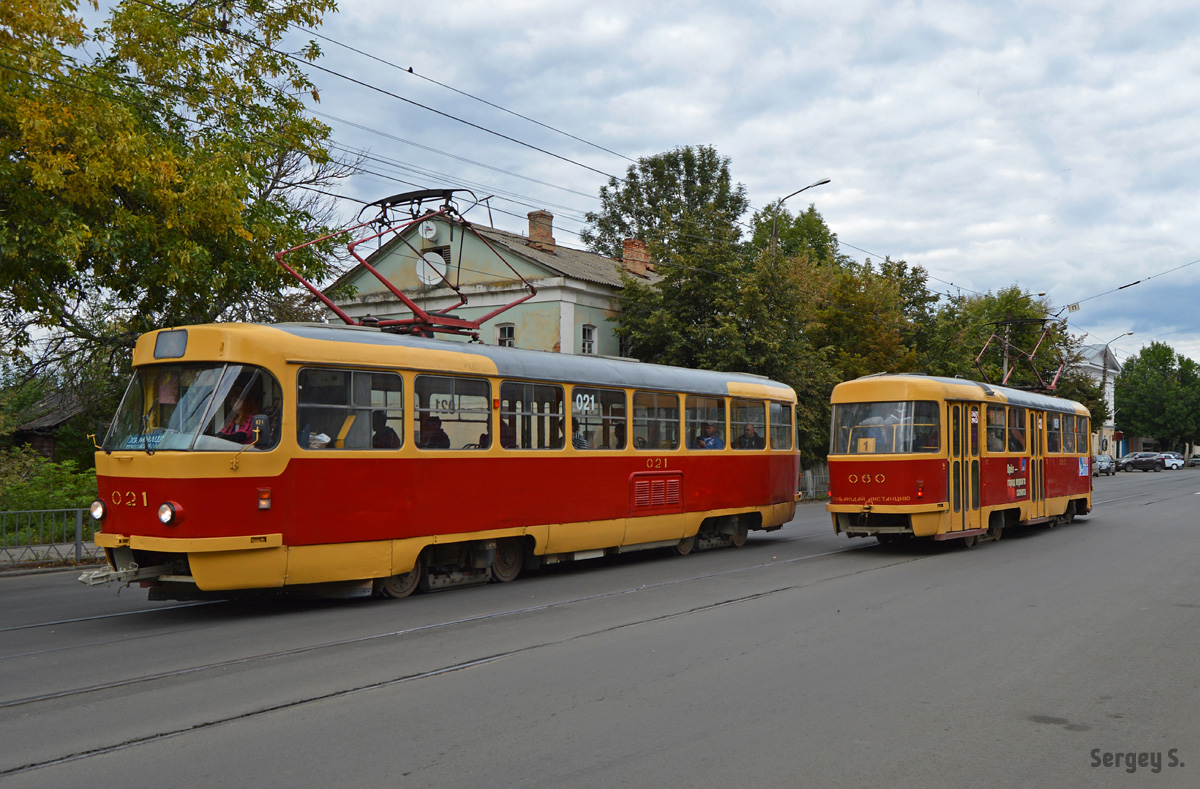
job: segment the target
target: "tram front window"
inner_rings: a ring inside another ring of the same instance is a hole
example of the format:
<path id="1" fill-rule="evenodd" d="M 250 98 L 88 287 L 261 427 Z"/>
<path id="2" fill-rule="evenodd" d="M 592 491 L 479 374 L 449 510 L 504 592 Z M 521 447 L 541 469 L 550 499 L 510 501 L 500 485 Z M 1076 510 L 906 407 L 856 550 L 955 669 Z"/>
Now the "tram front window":
<path id="1" fill-rule="evenodd" d="M 282 391 L 274 376 L 260 368 L 243 365 L 207 364 L 167 364 L 141 367 L 135 371 L 102 447 L 107 452 L 123 450 L 160 451 L 238 451 L 249 445 L 254 449 L 271 449 L 278 443 L 278 419 L 281 412 Z"/>
<path id="2" fill-rule="evenodd" d="M 889 402 L 841 404 L 834 405 L 831 441 L 831 454 L 872 454 L 937 452 L 940 447 L 940 423 L 938 403 L 930 401 L 900 402 Z"/>

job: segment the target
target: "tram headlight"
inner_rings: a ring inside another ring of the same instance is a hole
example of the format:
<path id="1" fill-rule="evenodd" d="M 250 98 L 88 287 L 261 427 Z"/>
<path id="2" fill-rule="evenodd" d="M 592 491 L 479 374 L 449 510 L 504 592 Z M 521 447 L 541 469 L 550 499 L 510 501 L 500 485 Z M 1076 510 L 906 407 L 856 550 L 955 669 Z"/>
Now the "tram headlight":
<path id="1" fill-rule="evenodd" d="M 177 502 L 169 501 L 160 505 L 157 515 L 160 522 L 166 525 L 175 525 L 182 521 L 183 517 L 183 509 Z"/>
<path id="2" fill-rule="evenodd" d="M 97 499 L 92 502 L 89 508 L 89 512 L 92 519 L 97 522 L 102 521 L 106 515 L 106 504 L 101 500 Z"/>

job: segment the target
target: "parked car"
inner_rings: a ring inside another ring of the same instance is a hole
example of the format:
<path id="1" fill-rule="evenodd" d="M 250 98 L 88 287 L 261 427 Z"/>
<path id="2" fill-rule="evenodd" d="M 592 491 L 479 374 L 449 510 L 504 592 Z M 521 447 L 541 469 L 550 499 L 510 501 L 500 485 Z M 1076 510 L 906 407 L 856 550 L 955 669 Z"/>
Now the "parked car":
<path id="1" fill-rule="evenodd" d="M 1189 458 L 1187 464 L 1189 466 L 1193 466 L 1200 465 L 1200 451 L 1198 451 Z"/>
<path id="2" fill-rule="evenodd" d="M 1164 452 L 1160 454 L 1164 461 L 1166 469 L 1180 469 L 1184 467 L 1185 462 L 1181 454 L 1176 452 Z"/>
<path id="3" fill-rule="evenodd" d="M 1156 472 L 1163 470 L 1166 465 L 1163 455 L 1156 452 L 1139 452 L 1127 463 L 1127 468 L 1131 470 L 1140 470 L 1144 472 L 1152 470 Z"/>
<path id="4" fill-rule="evenodd" d="M 1092 476 L 1098 476 L 1102 474 L 1108 475 L 1112 475 L 1116 473 L 1116 461 L 1110 456 L 1101 454 L 1093 456 L 1092 465 Z"/>
<path id="5" fill-rule="evenodd" d="M 1130 462 L 1140 453 L 1127 453 L 1127 454 L 1116 460 L 1117 470 L 1120 471 L 1130 471 Z"/>

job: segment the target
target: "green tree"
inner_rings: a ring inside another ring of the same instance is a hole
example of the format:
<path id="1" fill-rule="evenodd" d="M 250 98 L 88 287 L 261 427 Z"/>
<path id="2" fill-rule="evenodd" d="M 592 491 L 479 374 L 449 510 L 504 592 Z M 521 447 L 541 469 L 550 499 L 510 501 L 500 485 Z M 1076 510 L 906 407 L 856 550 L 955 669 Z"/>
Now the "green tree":
<path id="1" fill-rule="evenodd" d="M 622 309 L 617 319 L 617 334 L 629 340 L 635 355 L 646 361 L 694 368 L 744 372 L 767 376 L 792 386 L 798 395 L 797 420 L 801 450 L 808 463 L 825 454 L 829 419 L 829 394 L 835 382 L 824 353 L 815 349 L 805 335 L 803 316 L 808 309 L 808 293 L 796 262 L 764 253 L 749 259 L 742 256 L 736 226 L 722 226 L 710 216 L 712 233 L 678 250 L 660 245 L 653 247 L 660 279 L 652 282 L 626 275 Z"/>
<path id="2" fill-rule="evenodd" d="M 770 250 L 772 246 L 772 233 L 775 234 L 775 252 L 787 259 L 804 254 L 817 261 L 843 267 L 852 264 L 852 259 L 840 253 L 838 238 L 812 204 L 805 210 L 794 216 L 777 200 L 761 211 L 754 211 L 751 222 L 752 230 L 749 245 L 755 250 Z"/>
<path id="3" fill-rule="evenodd" d="M 1115 380 L 1114 395 L 1117 427 L 1129 435 L 1155 438 L 1163 449 L 1174 448 L 1186 440 L 1194 440 L 1200 430 L 1200 412 L 1197 408 L 1198 401 L 1194 393 L 1199 377 L 1195 362 L 1178 354 L 1167 344 L 1152 342 L 1126 361 Z"/>
<path id="4" fill-rule="evenodd" d="M 31 4 L 0 3 L 0 306 L 5 345 L 24 346 L 47 332 L 83 341 L 63 349 L 69 357 L 85 349 L 102 356 L 130 346 L 138 334 L 160 326 L 256 316 L 288 302 L 289 283 L 270 255 L 326 230 L 328 206 L 298 187 L 327 184 L 347 171 L 326 152 L 329 128 L 305 115 L 305 99 L 317 94 L 296 59 L 275 49 L 290 24 L 318 26 L 322 14 L 334 8 L 333 0 L 248 0 L 242 3 L 172 4 L 118 2 L 100 28 L 87 30 L 72 0 L 48 0 Z M 327 270 L 328 260 L 315 249 L 292 261 L 307 275 L 320 278 Z M 320 50 L 311 43 L 297 58 L 315 60 Z"/>
<path id="5" fill-rule="evenodd" d="M 73 461 L 53 463 L 27 447 L 0 450 L 0 511 L 83 508 L 96 498 L 96 479 L 94 471 L 77 471 Z"/>
<path id="6" fill-rule="evenodd" d="M 731 228 L 740 236 L 737 223 L 749 207 L 744 185 L 732 181 L 729 157 L 721 157 L 712 146 L 690 146 L 643 158 L 629 167 L 623 181 L 613 177 L 599 192 L 601 207 L 599 211 L 586 213 L 587 226 L 579 235 L 591 251 L 615 258 L 622 257 L 624 239 L 639 238 L 652 247 L 682 252 L 690 246 L 710 244 L 717 237 L 725 238 Z"/>

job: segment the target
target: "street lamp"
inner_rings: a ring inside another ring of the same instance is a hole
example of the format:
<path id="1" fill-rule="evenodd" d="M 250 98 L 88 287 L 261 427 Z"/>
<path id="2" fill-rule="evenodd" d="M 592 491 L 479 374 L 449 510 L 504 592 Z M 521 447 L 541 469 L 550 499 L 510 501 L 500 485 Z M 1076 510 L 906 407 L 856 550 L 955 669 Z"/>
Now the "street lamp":
<path id="1" fill-rule="evenodd" d="M 776 234 L 777 219 L 778 211 L 783 207 L 783 203 L 789 198 L 814 187 L 830 183 L 830 179 L 823 179 L 802 188 L 786 196 L 779 200 L 773 212 L 772 223 L 771 250 L 773 255 L 775 252 L 777 235 Z"/>
<path id="2" fill-rule="evenodd" d="M 1110 404 L 1114 413 L 1109 416 L 1115 427 L 1115 397 L 1110 400 L 1107 385 L 1109 353 L 1109 346 L 1118 339 L 1134 334 L 1133 330 L 1121 334 L 1104 344 L 1102 358 L 1102 396 L 1107 406 Z"/>

